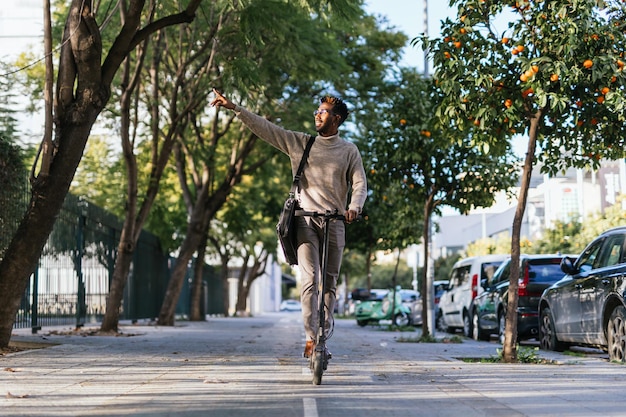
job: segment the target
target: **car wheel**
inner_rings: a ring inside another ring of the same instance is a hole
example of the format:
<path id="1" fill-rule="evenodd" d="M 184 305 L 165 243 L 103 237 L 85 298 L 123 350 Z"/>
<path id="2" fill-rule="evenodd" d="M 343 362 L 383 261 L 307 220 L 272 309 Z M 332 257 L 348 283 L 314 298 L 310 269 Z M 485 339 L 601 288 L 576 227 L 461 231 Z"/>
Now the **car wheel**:
<path id="1" fill-rule="evenodd" d="M 474 310 L 472 317 L 472 337 L 474 340 L 481 341 L 488 341 L 489 339 L 489 334 L 482 329 L 480 327 L 478 313 Z"/>
<path id="2" fill-rule="evenodd" d="M 466 337 L 471 338 L 472 336 L 472 329 L 471 320 L 469 316 L 469 314 L 465 313 L 463 317 L 463 335 Z"/>
<path id="3" fill-rule="evenodd" d="M 539 335 L 540 348 L 544 350 L 561 351 L 565 350 L 566 345 L 558 340 L 554 324 L 554 320 L 550 308 L 546 307 L 541 312 L 540 318 Z"/>
<path id="4" fill-rule="evenodd" d="M 505 339 L 506 319 L 506 314 L 505 312 L 501 312 L 498 316 L 498 339 L 501 344 L 504 344 Z"/>
<path id="5" fill-rule="evenodd" d="M 442 314 L 440 310 L 439 313 L 437 315 L 436 322 L 436 326 L 438 330 L 444 332 L 448 332 L 448 327 Z"/>
<path id="6" fill-rule="evenodd" d="M 626 348 L 626 310 L 622 305 L 613 310 L 607 325 L 607 334 L 608 344 L 609 360 L 613 362 L 625 362 L 626 360 L 625 356 Z"/>
<path id="7" fill-rule="evenodd" d="M 398 313 L 395 317 L 395 324 L 400 327 L 404 327 L 409 326 L 411 325 L 411 321 L 409 316 L 405 313 Z"/>
<path id="8" fill-rule="evenodd" d="M 357 324 L 362 327 L 366 326 L 368 324 L 368 320 L 357 320 Z"/>

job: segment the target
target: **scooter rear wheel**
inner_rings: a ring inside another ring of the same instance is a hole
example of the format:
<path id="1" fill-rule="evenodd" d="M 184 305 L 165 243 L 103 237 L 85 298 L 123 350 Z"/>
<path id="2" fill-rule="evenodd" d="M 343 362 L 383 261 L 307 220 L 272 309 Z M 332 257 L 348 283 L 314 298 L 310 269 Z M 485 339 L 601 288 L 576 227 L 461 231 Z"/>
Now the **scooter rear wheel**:
<path id="1" fill-rule="evenodd" d="M 324 367 L 324 352 L 313 351 L 311 356 L 313 377 L 313 385 L 319 385 L 321 384 Z"/>

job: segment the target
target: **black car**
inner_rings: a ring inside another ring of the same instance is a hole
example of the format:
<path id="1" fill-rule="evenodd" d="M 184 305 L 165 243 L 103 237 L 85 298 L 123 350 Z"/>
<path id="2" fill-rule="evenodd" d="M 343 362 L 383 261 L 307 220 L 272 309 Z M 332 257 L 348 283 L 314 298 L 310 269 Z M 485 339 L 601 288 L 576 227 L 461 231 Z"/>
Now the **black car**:
<path id="1" fill-rule="evenodd" d="M 591 242 L 576 260 L 566 257 L 560 265 L 566 276 L 545 291 L 540 302 L 540 345 L 542 349 L 560 351 L 573 344 L 598 347 L 608 351 L 610 360 L 622 362 L 626 361 L 626 310 L 624 297 L 626 293 L 626 256 L 625 252 L 626 226 L 607 230 Z"/>
<path id="2" fill-rule="evenodd" d="M 530 339 L 537 337 L 539 324 L 538 315 L 538 307 L 540 298 L 544 290 L 562 278 L 564 274 L 559 266 L 565 255 L 533 255 L 521 254 L 520 259 L 520 277 L 518 283 L 517 336 L 518 340 Z M 476 340 L 488 340 L 492 334 L 498 335 L 501 343 L 504 339 L 505 320 L 507 308 L 511 258 L 507 258 L 501 265 L 488 282 L 483 282 L 484 291 L 474 299 L 471 310 L 472 324 L 472 337 Z"/>

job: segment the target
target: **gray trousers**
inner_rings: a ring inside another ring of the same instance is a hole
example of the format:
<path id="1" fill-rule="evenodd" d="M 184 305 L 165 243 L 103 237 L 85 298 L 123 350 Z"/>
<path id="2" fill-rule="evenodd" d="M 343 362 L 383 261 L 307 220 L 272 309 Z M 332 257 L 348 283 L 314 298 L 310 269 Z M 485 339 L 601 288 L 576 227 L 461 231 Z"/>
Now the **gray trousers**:
<path id="1" fill-rule="evenodd" d="M 318 306 L 318 296 L 320 290 L 317 285 L 320 281 L 323 244 L 323 233 L 322 220 L 309 217 L 298 217 L 298 223 L 297 239 L 298 245 L 298 265 L 301 277 L 301 298 L 304 326 L 307 339 L 315 339 L 319 319 Z M 326 291 L 324 295 L 325 315 L 325 333 L 327 338 L 332 330 L 334 309 L 336 301 L 336 292 L 337 280 L 339 275 L 345 243 L 345 224 L 341 221 L 331 221 L 329 232 L 329 242 L 326 281 Z"/>

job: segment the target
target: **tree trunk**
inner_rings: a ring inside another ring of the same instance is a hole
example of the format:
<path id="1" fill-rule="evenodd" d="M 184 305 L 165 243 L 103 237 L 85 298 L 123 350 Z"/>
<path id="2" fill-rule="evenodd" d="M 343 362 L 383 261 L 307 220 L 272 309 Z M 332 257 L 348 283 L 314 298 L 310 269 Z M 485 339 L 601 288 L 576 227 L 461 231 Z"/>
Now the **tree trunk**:
<path id="1" fill-rule="evenodd" d="M 138 59 L 139 63 L 136 68 L 131 82 L 131 63 L 128 59 L 124 61 L 122 77 L 123 90 L 120 99 L 120 134 L 127 175 L 125 217 L 118 247 L 118 254 L 115 264 L 106 305 L 106 311 L 101 326 L 102 332 L 117 331 L 121 304 L 139 234 L 136 233 L 137 227 L 140 231 L 144 223 L 135 221 L 138 201 L 137 161 L 130 138 L 131 122 L 131 106 L 132 96 L 138 81 L 138 76 L 141 72 L 143 59 Z"/>
<path id="2" fill-rule="evenodd" d="M 201 212 L 201 209 L 196 209 L 188 225 L 186 235 L 180 249 L 178 257 L 171 275 L 158 318 L 159 325 L 173 326 L 175 323 L 175 311 L 180 295 L 188 267 L 188 265 L 200 243 L 207 228 L 208 221 L 205 220 L 208 216 Z"/>
<path id="3" fill-rule="evenodd" d="M 237 283 L 237 297 L 235 305 L 235 315 L 242 315 L 245 313 L 247 305 L 247 299 L 249 287 L 248 281 L 249 274 L 252 272 L 248 266 L 249 261 L 250 257 L 249 253 L 243 257 L 242 267 L 240 268 L 239 275 Z"/>
<path id="4" fill-rule="evenodd" d="M 247 308 L 247 304 L 249 292 L 249 282 L 244 278 L 240 277 L 238 284 L 238 290 L 237 297 L 236 306 L 235 310 L 237 315 L 245 315 Z"/>
<path id="5" fill-rule="evenodd" d="M 123 298 L 124 291 L 133 257 L 134 249 L 134 244 L 124 238 L 125 230 L 123 230 L 119 245 L 112 278 L 106 305 L 106 311 L 101 326 L 101 330 L 105 332 L 114 331 L 118 330 L 120 310 Z"/>
<path id="6" fill-rule="evenodd" d="M 243 268 L 239 278 L 239 286 L 236 311 L 239 312 L 239 311 L 243 312 L 247 311 L 247 305 L 249 298 L 250 290 L 255 280 L 264 274 L 269 256 L 267 251 L 263 250 L 258 256 L 253 256 L 254 262 L 251 268 Z M 243 260 L 247 266 L 248 260 L 248 256 Z"/>
<path id="7" fill-rule="evenodd" d="M 517 362 L 517 317 L 519 277 L 520 275 L 520 246 L 521 228 L 526 206 L 535 153 L 539 122 L 541 113 L 539 112 L 531 120 L 529 132 L 529 141 L 522 175 L 517 207 L 515 213 L 512 228 L 511 251 L 511 261 L 508 294 L 508 302 L 505 323 L 505 336 L 503 347 L 502 360 L 507 363 L 512 363 Z"/>
<path id="8" fill-rule="evenodd" d="M 204 321 L 205 317 L 203 314 L 203 286 L 204 258 L 206 253 L 207 235 L 205 234 L 203 239 L 197 250 L 196 261 L 194 265 L 194 272 L 191 291 L 190 321 Z"/>

